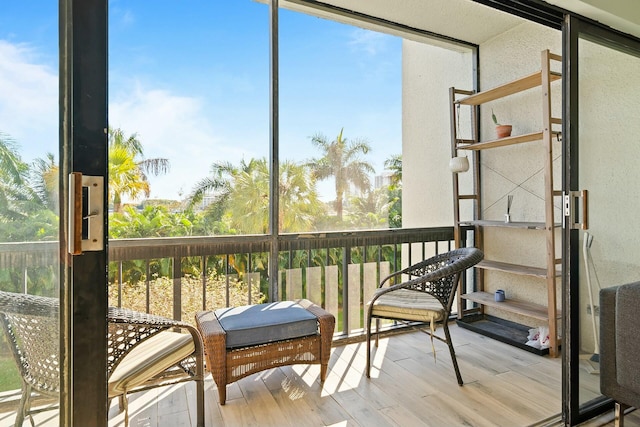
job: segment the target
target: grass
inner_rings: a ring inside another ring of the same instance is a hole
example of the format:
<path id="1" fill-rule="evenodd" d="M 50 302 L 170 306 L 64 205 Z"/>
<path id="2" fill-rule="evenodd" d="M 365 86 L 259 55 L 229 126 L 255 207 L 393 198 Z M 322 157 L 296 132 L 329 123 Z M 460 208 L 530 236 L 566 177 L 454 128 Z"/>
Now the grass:
<path id="1" fill-rule="evenodd" d="M 5 391 L 12 390 L 21 389 L 22 385 L 21 378 L 12 356 L 6 356 L 2 355 L 4 356 L 0 356 L 0 391 Z"/>
<path id="2" fill-rule="evenodd" d="M 150 281 L 150 312 L 157 315 L 173 318 L 173 283 L 170 278 L 163 277 Z M 181 281 L 181 297 L 182 301 L 181 314 L 182 320 L 188 323 L 194 324 L 196 312 L 202 310 L 202 282 L 199 278 L 185 277 Z M 146 286 L 144 281 L 135 283 L 124 283 L 122 287 L 122 307 L 142 312 L 146 312 Z M 207 310 L 211 310 L 226 307 L 226 281 L 214 278 L 210 278 L 207 283 Z M 247 304 L 249 291 L 246 282 L 232 279 L 229 284 L 229 306 L 238 306 Z M 258 281 L 252 284 L 251 294 L 253 303 L 263 302 L 264 295 L 260 291 Z M 109 305 L 116 306 L 118 301 L 118 287 L 114 285 L 109 285 Z"/>

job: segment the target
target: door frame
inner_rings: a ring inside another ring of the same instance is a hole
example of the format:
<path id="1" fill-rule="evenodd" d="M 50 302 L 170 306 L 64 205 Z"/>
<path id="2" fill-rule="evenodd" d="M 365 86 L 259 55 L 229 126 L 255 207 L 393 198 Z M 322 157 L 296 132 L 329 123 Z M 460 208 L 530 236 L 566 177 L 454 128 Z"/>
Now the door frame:
<path id="1" fill-rule="evenodd" d="M 579 60 L 578 41 L 582 38 L 610 48 L 640 57 L 640 39 L 573 15 L 567 14 L 563 28 L 563 143 L 563 178 L 562 189 L 564 194 L 568 194 L 572 191 L 579 191 L 579 117 Z M 563 385 L 562 397 L 563 405 L 563 418 L 566 425 L 576 425 L 613 408 L 612 400 L 602 396 L 581 405 L 579 399 L 580 313 L 580 259 L 581 255 L 580 230 L 568 227 L 569 216 L 564 216 L 565 224 L 563 228 L 563 276 L 562 281 L 563 309 L 563 361 L 562 365 Z"/>
<path id="2" fill-rule="evenodd" d="M 87 0 L 83 1 L 61 0 L 59 4 L 59 66 L 60 228 L 60 336 L 61 370 L 60 425 L 77 426 L 107 426 L 107 420 L 107 287 L 107 210 L 102 208 L 103 242 L 102 250 L 70 256 L 67 248 L 69 221 L 69 173 L 76 172 L 93 176 L 100 176 L 104 178 L 103 206 L 107 206 L 107 98 L 108 91 L 107 68 L 107 0 Z"/>

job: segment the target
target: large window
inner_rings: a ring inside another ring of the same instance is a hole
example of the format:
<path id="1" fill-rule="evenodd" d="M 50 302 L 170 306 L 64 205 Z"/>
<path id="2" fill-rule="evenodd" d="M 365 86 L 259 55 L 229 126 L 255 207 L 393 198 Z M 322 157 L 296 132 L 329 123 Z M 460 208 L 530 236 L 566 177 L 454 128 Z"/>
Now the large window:
<path id="1" fill-rule="evenodd" d="M 280 218 L 282 232 L 293 232 L 326 230 L 397 228 L 401 226 L 402 108 L 402 38 L 300 13 L 282 9 L 279 16 L 280 94 L 280 155 L 281 177 Z M 291 172 L 296 168 L 303 176 L 309 191 L 297 194 L 290 190 L 296 185 Z"/>
<path id="2" fill-rule="evenodd" d="M 269 131 L 269 35 L 268 6 L 247 0 L 221 3 L 201 1 L 185 4 L 170 2 L 155 3 L 126 1 L 110 4 L 109 38 L 110 208 L 110 235 L 115 238 L 266 233 L 269 191 L 268 175 Z"/>
<path id="3" fill-rule="evenodd" d="M 0 393 L 5 396 L 11 412 L 5 415 L 12 425 L 15 419 L 21 426 L 20 391 L 23 385 L 46 396 L 32 399 L 31 404 L 34 408 L 56 404 L 60 385 L 58 370 L 60 361 L 58 331 L 59 260 L 57 249 L 59 226 L 58 181 L 58 37 L 57 2 L 42 2 L 36 9 L 20 2 L 3 3 L 0 16 L 0 297 Z M 31 304 L 24 294 L 47 298 Z M 35 420 L 53 416 L 56 411 L 48 411 Z M 47 361 L 40 360 L 33 355 L 47 354 Z"/>
<path id="4" fill-rule="evenodd" d="M 212 4 L 205 2 L 151 7 L 139 2 L 120 2 L 110 7 L 109 106 L 110 136 L 110 233 L 113 238 L 257 234 L 269 234 L 269 34 L 268 5 L 247 1 Z M 280 232 L 400 227 L 401 223 L 401 38 L 282 9 L 280 13 L 280 100 L 279 104 Z"/>

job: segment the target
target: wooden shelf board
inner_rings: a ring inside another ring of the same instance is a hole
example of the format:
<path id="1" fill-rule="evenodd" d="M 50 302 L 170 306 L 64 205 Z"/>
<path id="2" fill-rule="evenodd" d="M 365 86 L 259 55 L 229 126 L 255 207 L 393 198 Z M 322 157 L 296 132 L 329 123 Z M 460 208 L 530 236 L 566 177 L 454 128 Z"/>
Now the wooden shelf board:
<path id="1" fill-rule="evenodd" d="M 496 302 L 495 299 L 494 294 L 485 292 L 475 292 L 462 295 L 462 298 L 468 300 L 473 301 L 486 306 L 492 307 L 509 312 L 533 318 L 547 323 L 549 318 L 549 313 L 546 306 L 538 304 L 508 298 L 508 294 L 504 302 Z"/>
<path id="2" fill-rule="evenodd" d="M 538 71 L 532 74 L 496 87 L 461 99 L 455 102 L 458 104 L 467 105 L 478 105 L 498 99 L 503 97 L 509 95 L 524 91 L 537 86 L 540 86 L 542 81 L 542 71 Z M 550 80 L 555 81 L 561 79 L 561 74 L 556 72 L 550 72 Z"/>
<path id="3" fill-rule="evenodd" d="M 528 229 L 543 230 L 546 228 L 546 224 L 543 222 L 513 222 L 505 223 L 504 221 L 490 220 L 476 220 L 472 221 L 461 221 L 458 225 L 465 226 L 475 226 L 498 227 L 513 228 Z M 561 223 L 556 223 L 553 227 L 561 227 Z"/>
<path id="4" fill-rule="evenodd" d="M 537 132 L 519 135 L 511 136 L 498 139 L 470 144 L 458 144 L 456 149 L 463 150 L 479 150 L 500 147 L 541 140 L 543 137 L 543 132 Z M 557 131 L 553 131 L 552 134 L 557 134 Z"/>
<path id="5" fill-rule="evenodd" d="M 505 272 L 542 278 L 547 278 L 547 272 L 546 268 L 535 267 L 489 260 L 485 259 L 476 265 L 477 268 L 480 268 Z M 556 270 L 556 277 L 560 277 L 560 272 Z"/>

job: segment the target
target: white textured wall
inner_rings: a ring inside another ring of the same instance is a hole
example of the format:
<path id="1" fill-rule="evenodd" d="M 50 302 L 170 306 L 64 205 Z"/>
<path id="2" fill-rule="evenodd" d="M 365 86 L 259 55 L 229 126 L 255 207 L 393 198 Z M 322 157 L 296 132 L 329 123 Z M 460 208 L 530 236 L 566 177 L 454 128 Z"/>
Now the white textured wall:
<path id="1" fill-rule="evenodd" d="M 471 52 L 454 51 L 410 41 L 403 41 L 403 86 L 402 90 L 403 106 L 403 227 L 416 227 L 451 226 L 453 222 L 452 178 L 449 166 L 451 146 L 450 137 L 449 88 L 453 86 L 468 88 L 472 87 L 473 76 Z"/>
<path id="2" fill-rule="evenodd" d="M 637 248 L 637 214 L 640 203 L 636 193 L 640 175 L 638 164 L 640 157 L 640 145 L 638 141 L 640 126 L 637 116 L 640 109 L 640 59 L 581 39 L 579 45 L 579 68 L 580 78 L 579 89 L 580 187 L 589 190 L 589 231 L 593 236 L 591 251 L 595 270 L 591 270 L 594 304 L 598 305 L 598 278 L 602 288 L 640 280 L 640 259 Z M 583 349 L 590 352 L 594 350 L 591 327 L 591 317 L 587 315 L 585 307 L 590 304 L 584 263 L 581 263 L 580 286 Z"/>

